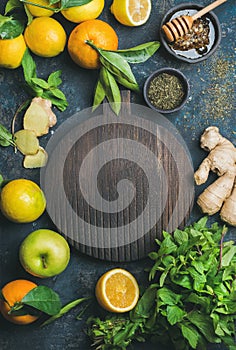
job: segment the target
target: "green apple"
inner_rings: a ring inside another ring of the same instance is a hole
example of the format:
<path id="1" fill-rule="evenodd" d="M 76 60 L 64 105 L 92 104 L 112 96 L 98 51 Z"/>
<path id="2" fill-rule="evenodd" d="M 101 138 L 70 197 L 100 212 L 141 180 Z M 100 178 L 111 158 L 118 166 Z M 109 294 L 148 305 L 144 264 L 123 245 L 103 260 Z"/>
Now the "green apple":
<path id="1" fill-rule="evenodd" d="M 19 255 L 20 261 L 25 270 L 29 273 L 35 276 L 43 278 L 50 277 L 60 274 L 67 266 L 69 262 L 70 256 L 70 249 L 68 244 L 64 237 L 58 233 L 54 231 L 47 229 L 39 229 L 31 233 L 25 238 L 21 244 L 19 251 Z"/>

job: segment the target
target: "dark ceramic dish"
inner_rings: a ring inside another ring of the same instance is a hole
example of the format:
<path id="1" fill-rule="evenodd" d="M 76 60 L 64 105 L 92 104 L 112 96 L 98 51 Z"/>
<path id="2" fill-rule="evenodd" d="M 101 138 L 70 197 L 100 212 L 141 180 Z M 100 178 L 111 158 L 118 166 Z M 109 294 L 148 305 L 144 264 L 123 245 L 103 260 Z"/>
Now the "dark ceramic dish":
<path id="1" fill-rule="evenodd" d="M 153 109 L 160 113 L 172 113 L 177 111 L 183 108 L 183 107 L 187 101 L 189 96 L 190 88 L 187 78 L 185 77 L 183 73 L 176 69 L 167 67 L 168 68 L 163 68 L 156 71 L 151 74 L 146 80 L 143 88 L 143 92 L 144 98 L 148 106 Z M 161 74 L 166 73 L 178 77 L 182 84 L 184 92 L 184 95 L 180 104 L 174 108 L 172 109 L 160 109 L 154 106 L 150 101 L 149 96 L 148 98 L 148 93 L 150 85 L 154 78 Z"/>
<path id="2" fill-rule="evenodd" d="M 219 21 L 215 14 L 211 11 L 204 16 L 209 20 L 210 29 L 210 33 L 209 38 L 210 38 L 210 42 L 205 53 L 201 54 L 196 54 L 196 50 L 192 49 L 187 51 L 173 50 L 171 43 L 168 42 L 161 28 L 166 22 L 171 21 L 174 17 L 178 17 L 184 15 L 191 15 L 196 12 L 202 9 L 204 7 L 198 5 L 194 3 L 184 3 L 174 7 L 167 12 L 163 18 L 161 23 L 160 30 L 160 40 L 162 44 L 168 52 L 176 58 L 183 61 L 190 63 L 196 63 L 202 61 L 206 59 L 214 53 L 218 46 L 221 40 L 221 29 Z"/>

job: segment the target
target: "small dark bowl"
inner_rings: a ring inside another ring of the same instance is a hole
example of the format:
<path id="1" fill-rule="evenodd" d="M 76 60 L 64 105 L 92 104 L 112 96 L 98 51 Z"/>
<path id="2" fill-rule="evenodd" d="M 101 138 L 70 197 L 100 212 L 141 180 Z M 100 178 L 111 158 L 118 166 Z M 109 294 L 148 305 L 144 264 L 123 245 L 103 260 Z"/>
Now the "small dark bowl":
<path id="1" fill-rule="evenodd" d="M 183 3 L 176 6 L 169 10 L 165 15 L 162 20 L 160 27 L 160 40 L 162 44 L 168 52 L 176 58 L 183 61 L 190 63 L 196 63 L 202 61 L 206 59 L 214 53 L 219 45 L 221 40 L 221 29 L 219 21 L 216 15 L 212 11 L 203 16 L 210 20 L 210 43 L 207 52 L 203 54 L 198 57 L 191 58 L 191 53 L 189 49 L 186 57 L 186 51 L 176 51 L 172 49 L 171 45 L 166 38 L 162 30 L 162 26 L 172 18 L 177 12 L 186 10 L 185 15 L 188 15 L 188 11 L 194 10 L 199 11 L 204 7 L 194 3 Z M 180 16 L 184 14 L 182 13 Z M 175 16 L 178 17 L 179 15 Z"/>
<path id="2" fill-rule="evenodd" d="M 184 75 L 183 73 L 176 69 L 167 67 L 158 70 L 152 73 L 146 80 L 143 88 L 143 92 L 144 98 L 148 106 L 153 109 L 160 113 L 164 114 L 171 113 L 175 112 L 183 108 L 183 107 L 187 101 L 189 96 L 190 88 L 189 83 L 187 79 Z M 150 85 L 151 81 L 156 77 L 163 73 L 168 73 L 166 74 L 174 75 L 179 78 L 183 86 L 184 91 L 184 95 L 182 100 L 180 104 L 174 108 L 172 109 L 160 109 L 154 106 L 150 101 L 148 97 L 148 92 Z"/>

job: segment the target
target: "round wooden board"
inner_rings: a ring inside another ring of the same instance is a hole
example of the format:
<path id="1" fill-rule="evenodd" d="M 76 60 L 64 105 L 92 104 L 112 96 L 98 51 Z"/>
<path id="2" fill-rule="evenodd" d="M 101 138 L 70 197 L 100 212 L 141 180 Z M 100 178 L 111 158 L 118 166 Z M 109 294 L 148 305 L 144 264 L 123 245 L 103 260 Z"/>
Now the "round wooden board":
<path id="1" fill-rule="evenodd" d="M 194 197 L 193 168 L 190 155 L 183 139 L 173 125 L 165 118 L 159 114 L 145 107 L 128 103 L 131 95 L 127 91 L 122 94 L 123 100 L 118 118 L 112 111 L 109 104 L 105 103 L 101 109 L 95 114 L 89 109 L 80 112 L 65 121 L 58 129 L 51 139 L 46 149 L 49 155 L 47 166 L 41 170 L 41 186 L 46 194 L 48 213 L 60 232 L 64 234 L 70 243 L 81 252 L 100 259 L 115 261 L 128 261 L 140 259 L 144 257 L 155 248 L 155 238 L 161 238 L 163 230 L 170 232 L 186 224 L 191 211 Z"/>

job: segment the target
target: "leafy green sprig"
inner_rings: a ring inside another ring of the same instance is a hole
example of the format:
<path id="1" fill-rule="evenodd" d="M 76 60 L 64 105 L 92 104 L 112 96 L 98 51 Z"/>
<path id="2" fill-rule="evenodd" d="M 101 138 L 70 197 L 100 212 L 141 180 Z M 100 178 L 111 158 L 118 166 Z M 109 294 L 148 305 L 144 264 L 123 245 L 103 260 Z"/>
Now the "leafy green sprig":
<path id="1" fill-rule="evenodd" d="M 85 42 L 98 52 L 101 65 L 99 76 L 96 86 L 95 91 L 93 105 L 93 111 L 101 104 L 105 97 L 106 97 L 114 112 L 118 115 L 120 110 L 121 96 L 118 83 L 119 84 L 135 92 L 139 92 L 139 87 L 130 67 L 129 63 L 133 63 L 133 64 L 145 62 L 147 60 L 156 52 L 160 45 L 159 41 L 148 42 L 135 47 L 124 50 L 115 50 L 117 51 L 106 50 L 98 48 L 92 41 L 88 40 Z"/>
<path id="2" fill-rule="evenodd" d="M 61 74 L 61 70 L 56 71 L 50 74 L 47 81 L 37 77 L 36 70 L 36 65 L 32 57 L 27 49 L 23 57 L 22 66 L 27 87 L 28 92 L 33 96 L 42 97 L 42 98 L 50 100 L 59 110 L 64 111 L 68 105 L 68 103 L 64 94 L 58 87 L 62 82 L 61 77 L 60 79 Z"/>
<path id="3" fill-rule="evenodd" d="M 126 349 L 128 345 L 135 341 L 145 341 L 149 338 L 163 350 L 168 349 L 182 350 L 197 349 L 206 350 L 208 344 L 224 344 L 230 350 L 236 350 L 235 337 L 236 303 L 236 247 L 233 241 L 224 242 L 224 237 L 227 231 L 226 227 L 220 227 L 215 222 L 209 229 L 206 225 L 208 218 L 204 218 L 183 230 L 176 230 L 173 235 L 164 232 L 162 241 L 156 239 L 159 249 L 149 254 L 154 263 L 149 273 L 150 281 L 156 280 L 148 286 L 135 308 L 128 315 L 108 317 L 104 320 L 92 317 L 88 321 L 89 326 L 88 334 L 97 350 Z"/>
<path id="4" fill-rule="evenodd" d="M 21 3 L 26 4 L 34 5 L 35 6 L 46 9 L 51 10 L 51 11 L 56 13 L 61 11 L 62 10 L 67 9 L 72 7 L 81 6 L 87 4 L 93 0 L 48 0 L 48 5 L 51 5 L 58 4 L 58 7 L 54 8 L 49 7 L 51 6 L 46 6 L 35 3 L 33 0 L 32 1 L 24 0 L 19 0 Z M 14 0 L 9 0 L 12 1 L 16 1 Z"/>

